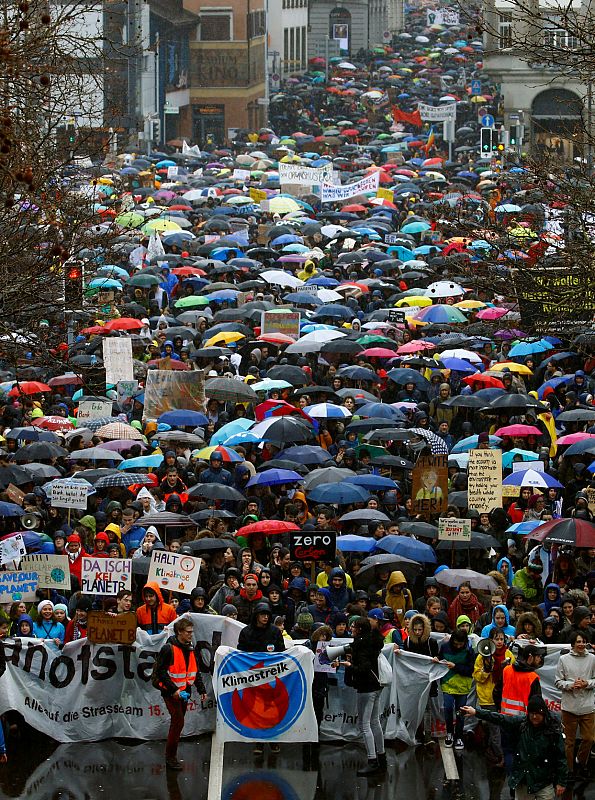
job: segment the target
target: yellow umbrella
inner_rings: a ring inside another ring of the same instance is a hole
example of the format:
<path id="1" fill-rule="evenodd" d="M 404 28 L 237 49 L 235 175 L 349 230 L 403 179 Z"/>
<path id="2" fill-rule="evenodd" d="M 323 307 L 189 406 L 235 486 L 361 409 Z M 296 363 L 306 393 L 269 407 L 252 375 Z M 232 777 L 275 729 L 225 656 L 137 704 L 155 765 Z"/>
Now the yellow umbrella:
<path id="1" fill-rule="evenodd" d="M 485 97 L 481 95 L 472 96 L 470 102 L 475 104 L 479 103 L 483 103 L 487 102 Z"/>
<path id="2" fill-rule="evenodd" d="M 152 220 L 144 225 L 141 230 L 145 233 L 149 233 L 157 231 L 161 232 L 168 231 L 166 232 L 181 231 L 182 229 L 178 224 L 166 219 L 157 218 Z"/>
<path id="3" fill-rule="evenodd" d="M 473 300 L 464 300 L 453 304 L 454 307 L 462 309 L 481 309 L 486 307 L 486 304 L 479 301 Z"/>
<path id="4" fill-rule="evenodd" d="M 294 212 L 300 210 L 301 206 L 293 199 L 289 197 L 285 197 L 275 196 L 270 199 L 269 204 L 270 212 L 282 214 Z"/>
<path id="5" fill-rule="evenodd" d="M 403 298 L 396 303 L 396 307 L 411 306 L 416 306 L 423 307 L 427 306 L 432 305 L 432 299 L 428 297 L 422 296 L 410 296 Z"/>
<path id="6" fill-rule="evenodd" d="M 517 374 L 528 375 L 532 375 L 533 373 L 526 365 L 513 362 L 499 362 L 490 367 L 490 372 L 502 372 L 506 367 L 512 372 L 516 372 Z"/>
<path id="7" fill-rule="evenodd" d="M 245 335 L 238 332 L 229 331 L 231 332 L 221 332 L 213 336 L 205 342 L 203 346 L 206 347 L 215 346 L 220 343 L 227 344 L 231 342 L 235 342 L 246 337 Z"/>

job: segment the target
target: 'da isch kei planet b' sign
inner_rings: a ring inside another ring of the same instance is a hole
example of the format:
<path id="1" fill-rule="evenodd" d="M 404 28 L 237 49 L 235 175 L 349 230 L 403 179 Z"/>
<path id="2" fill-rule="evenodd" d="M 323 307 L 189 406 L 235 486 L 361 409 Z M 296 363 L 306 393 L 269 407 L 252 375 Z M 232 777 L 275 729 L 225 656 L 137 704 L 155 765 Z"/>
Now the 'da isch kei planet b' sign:
<path id="1" fill-rule="evenodd" d="M 161 550 L 157 551 L 153 550 L 152 554 L 147 583 L 155 582 L 162 588 L 186 594 L 190 594 L 197 584 L 200 570 L 200 559 L 188 555 L 173 553 Z"/>
<path id="2" fill-rule="evenodd" d="M 81 575 L 81 590 L 83 594 L 111 595 L 117 595 L 121 589 L 131 589 L 132 559 L 95 558 L 95 557 L 83 557 Z"/>

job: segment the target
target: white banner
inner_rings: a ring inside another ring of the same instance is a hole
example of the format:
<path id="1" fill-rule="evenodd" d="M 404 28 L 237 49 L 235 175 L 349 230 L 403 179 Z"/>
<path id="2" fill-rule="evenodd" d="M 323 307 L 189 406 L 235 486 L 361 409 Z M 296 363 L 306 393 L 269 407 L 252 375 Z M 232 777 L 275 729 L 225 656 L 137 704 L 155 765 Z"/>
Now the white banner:
<path id="1" fill-rule="evenodd" d="M 108 337 L 103 339 L 103 357 L 106 373 L 106 383 L 112 384 L 116 384 L 120 381 L 131 381 L 134 379 L 132 357 L 132 340 L 128 337 Z"/>
<path id="2" fill-rule="evenodd" d="M 363 193 L 374 192 L 378 191 L 380 174 L 378 170 L 368 176 L 355 183 L 349 184 L 342 186 L 334 186 L 327 183 L 322 183 L 321 188 L 321 203 L 344 201 Z"/>
<path id="3" fill-rule="evenodd" d="M 296 164 L 284 163 L 279 163 L 278 167 L 280 184 L 293 184 L 305 186 L 310 186 L 319 185 L 323 183 L 334 184 L 336 179 L 332 163 L 316 168 Z"/>
<path id="4" fill-rule="evenodd" d="M 84 423 L 89 420 L 112 416 L 112 401 L 97 401 L 83 401 L 79 403 L 77 415 L 77 427 L 84 427 Z"/>
<path id="5" fill-rule="evenodd" d="M 217 734 L 221 741 L 256 741 L 295 742 L 318 741 L 318 729 L 313 707 L 311 690 L 314 671 L 313 664 L 314 654 L 309 648 L 295 645 L 280 653 L 250 653 L 223 646 L 218 648 L 215 657 L 215 691 L 217 699 Z"/>
<path id="6" fill-rule="evenodd" d="M 112 596 L 117 595 L 121 589 L 131 589 L 132 559 L 125 559 L 97 558 L 90 556 L 83 557 L 81 575 L 81 590 L 83 594 Z"/>
<path id="7" fill-rule="evenodd" d="M 433 106 L 419 102 L 418 107 L 422 120 L 427 121 L 437 121 L 452 120 L 456 119 L 456 103 L 451 103 L 441 106 Z"/>
<path id="8" fill-rule="evenodd" d="M 452 8 L 442 8 L 440 9 L 427 9 L 426 14 L 426 23 L 428 27 L 434 25 L 459 25 L 459 11 Z"/>

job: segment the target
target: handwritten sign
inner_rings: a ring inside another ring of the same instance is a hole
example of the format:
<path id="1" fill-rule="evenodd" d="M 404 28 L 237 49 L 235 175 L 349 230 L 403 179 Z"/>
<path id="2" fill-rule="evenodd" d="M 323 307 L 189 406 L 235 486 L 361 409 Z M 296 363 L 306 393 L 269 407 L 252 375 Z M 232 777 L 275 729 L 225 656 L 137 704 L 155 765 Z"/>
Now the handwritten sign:
<path id="1" fill-rule="evenodd" d="M 42 554 L 29 554 L 21 559 L 21 569 L 37 573 L 38 577 L 38 587 L 41 588 L 64 590 L 71 590 L 71 584 L 68 555 Z"/>
<path id="2" fill-rule="evenodd" d="M 303 186 L 310 186 L 319 185 L 323 183 L 335 184 L 333 165 L 329 163 L 321 167 L 317 168 L 302 166 L 298 164 L 279 163 L 278 168 L 280 184 L 291 184 Z"/>
<path id="3" fill-rule="evenodd" d="M 405 323 L 406 317 L 405 312 L 399 309 L 389 309 L 387 317 L 387 321 L 393 323 L 401 324 Z"/>
<path id="4" fill-rule="evenodd" d="M 50 503 L 52 507 L 65 508 L 73 508 L 86 510 L 87 506 L 88 487 L 83 484 L 78 484 L 71 481 L 64 480 L 64 481 L 57 480 L 52 483 L 50 489 Z"/>
<path id="5" fill-rule="evenodd" d="M 515 498 L 520 496 L 520 486 L 508 485 L 502 485 L 502 498 Z"/>
<path id="6" fill-rule="evenodd" d="M 371 192 L 375 194 L 379 187 L 379 181 L 380 173 L 377 171 L 356 182 L 340 186 L 335 186 L 326 182 L 321 184 L 320 196 L 322 203 L 337 202 L 347 200 L 360 194 Z"/>
<path id="7" fill-rule="evenodd" d="M 35 572 L 15 571 L 8 571 L 4 572 L 0 572 L 0 603 L 10 603 L 18 601 L 32 601 L 36 599 L 36 590 L 38 586 L 38 574 Z"/>
<path id="8" fill-rule="evenodd" d="M 168 590 L 185 594 L 190 594 L 197 584 L 200 570 L 200 559 L 188 555 L 173 553 L 161 550 L 157 551 L 153 550 L 152 554 L 147 583 L 156 582 L 160 587 Z"/>
<path id="9" fill-rule="evenodd" d="M 13 562 L 16 567 L 24 555 L 26 555 L 26 549 L 22 535 L 23 534 L 18 533 L 13 536 L 0 542 L 0 566 Z"/>
<path id="10" fill-rule="evenodd" d="M 18 505 L 22 506 L 25 493 L 12 483 L 9 483 L 5 491 L 10 501 Z"/>
<path id="11" fill-rule="evenodd" d="M 83 594 L 116 595 L 121 589 L 131 589 L 132 559 L 120 559 L 84 557 L 82 561 L 81 580 L 81 590 Z"/>
<path id="12" fill-rule="evenodd" d="M 476 510 L 480 513 L 487 513 L 493 509 L 502 506 L 502 451 L 489 449 L 474 449 L 469 452 L 468 477 L 468 507 Z"/>
<path id="13" fill-rule="evenodd" d="M 446 511 L 448 503 L 448 455 L 432 455 L 430 456 L 423 456 L 418 459 L 413 471 L 412 492 L 413 506 L 415 513 L 427 515 L 437 515 Z"/>
<path id="14" fill-rule="evenodd" d="M 117 388 L 118 402 L 121 407 L 125 405 L 128 401 L 136 395 L 138 391 L 138 380 L 126 380 L 117 382 Z"/>
<path id="15" fill-rule="evenodd" d="M 263 311 L 261 318 L 261 334 L 270 333 L 282 333 L 296 339 L 299 338 L 300 324 L 300 313 L 289 311 Z"/>
<path id="16" fill-rule="evenodd" d="M 595 514 L 595 488 L 588 487 L 583 490 L 586 494 L 588 499 L 588 508 L 591 513 Z"/>
<path id="17" fill-rule="evenodd" d="M 235 168 L 232 175 L 233 180 L 240 181 L 249 181 L 251 176 L 250 170 L 241 169 Z"/>
<path id="18" fill-rule="evenodd" d="M 132 357 L 132 340 L 128 337 L 108 337 L 103 339 L 103 357 L 106 373 L 106 383 L 116 384 L 120 381 L 131 381 L 134 379 Z"/>
<path id="19" fill-rule="evenodd" d="M 258 204 L 262 201 L 267 199 L 267 193 L 262 190 L 254 188 L 249 188 L 249 194 L 250 198 L 256 203 Z"/>
<path id="20" fill-rule="evenodd" d="M 386 200 L 393 203 L 394 198 L 394 194 L 393 190 L 388 189 L 384 188 L 378 188 L 376 195 L 377 198 Z"/>
<path id="21" fill-rule="evenodd" d="M 90 611 L 88 615 L 87 628 L 87 640 L 94 644 L 112 644 L 131 645 L 135 643 L 137 624 L 136 615 L 130 612 L 115 615 L 97 611 Z"/>
<path id="22" fill-rule="evenodd" d="M 178 409 L 204 411 L 205 404 L 204 381 L 204 370 L 178 371 L 162 369 L 148 371 L 145 387 L 145 400 L 143 414 L 143 419 L 155 419 L 167 411 Z"/>
<path id="23" fill-rule="evenodd" d="M 84 427 L 84 422 L 95 419 L 112 416 L 112 401 L 83 401 L 78 406 L 77 421 L 78 427 Z"/>
<path id="24" fill-rule="evenodd" d="M 471 537 L 471 519 L 465 519 L 439 518 L 438 533 L 438 539 L 445 541 L 470 541 Z"/>

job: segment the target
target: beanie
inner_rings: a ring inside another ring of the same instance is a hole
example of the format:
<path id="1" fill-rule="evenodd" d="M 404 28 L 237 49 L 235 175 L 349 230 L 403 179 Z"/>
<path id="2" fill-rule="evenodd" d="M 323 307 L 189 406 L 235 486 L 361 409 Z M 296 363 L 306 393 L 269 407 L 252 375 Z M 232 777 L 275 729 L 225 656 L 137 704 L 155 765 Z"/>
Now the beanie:
<path id="1" fill-rule="evenodd" d="M 303 612 L 298 615 L 296 622 L 299 627 L 306 628 L 311 627 L 314 623 L 314 619 L 312 614 L 308 612 Z"/>
<path id="2" fill-rule="evenodd" d="M 529 698 L 527 706 L 527 713 L 535 712 L 540 714 L 546 715 L 548 710 L 545 702 L 542 696 L 538 695 L 534 695 Z"/>
<path id="3" fill-rule="evenodd" d="M 227 617 L 233 614 L 237 614 L 237 609 L 235 605 L 228 603 L 229 604 L 224 604 L 222 608 L 221 615 Z"/>
<path id="4" fill-rule="evenodd" d="M 52 609 L 52 613 L 54 611 L 55 607 L 53 603 L 50 600 L 46 599 L 47 600 L 42 600 L 37 606 L 38 615 L 39 614 L 41 614 L 42 610 L 45 606 L 50 605 Z"/>

